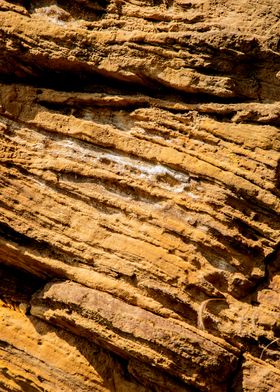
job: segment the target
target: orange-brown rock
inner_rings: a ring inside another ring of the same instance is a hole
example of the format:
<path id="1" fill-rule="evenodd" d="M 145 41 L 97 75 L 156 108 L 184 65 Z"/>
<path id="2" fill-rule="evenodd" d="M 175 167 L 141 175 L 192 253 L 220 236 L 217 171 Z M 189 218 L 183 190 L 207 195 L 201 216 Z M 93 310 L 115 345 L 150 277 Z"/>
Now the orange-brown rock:
<path id="1" fill-rule="evenodd" d="M 0 2 L 0 349 L 0 390 L 7 391 L 199 391 L 219 392 L 228 391 L 279 391 L 280 303 L 279 259 L 280 227 L 280 104 L 279 5 L 269 0 L 258 1 L 170 0 L 93 1 L 31 0 Z"/>

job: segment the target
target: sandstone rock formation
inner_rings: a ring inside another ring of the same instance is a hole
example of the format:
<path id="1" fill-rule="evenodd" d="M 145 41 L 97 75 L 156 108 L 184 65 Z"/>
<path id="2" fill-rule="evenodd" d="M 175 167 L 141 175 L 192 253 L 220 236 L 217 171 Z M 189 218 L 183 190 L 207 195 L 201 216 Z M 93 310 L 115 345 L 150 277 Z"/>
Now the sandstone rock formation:
<path id="1" fill-rule="evenodd" d="M 0 182 L 0 391 L 55 392 L 64 391 L 169 392 L 280 391 L 280 219 L 279 187 L 280 183 L 280 2 L 269 0 L 250 1 L 246 0 L 74 0 L 0 1 Z"/>

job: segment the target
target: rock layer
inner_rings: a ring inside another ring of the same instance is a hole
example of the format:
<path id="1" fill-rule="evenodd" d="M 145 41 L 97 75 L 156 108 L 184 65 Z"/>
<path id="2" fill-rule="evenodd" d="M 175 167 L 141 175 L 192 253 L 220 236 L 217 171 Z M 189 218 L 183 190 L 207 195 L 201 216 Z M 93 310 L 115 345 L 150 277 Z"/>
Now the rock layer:
<path id="1" fill-rule="evenodd" d="M 0 287 L 1 313 L 0 389 L 11 390 L 59 390 L 142 391 L 260 391 L 273 390 L 279 378 L 279 270 L 280 94 L 279 6 L 263 0 L 254 5 L 247 1 L 154 1 L 72 1 L 31 0 L 26 2 L 2 1 L 0 5 L 0 147 L 1 151 L 0 224 L 0 258 L 3 281 Z M 11 267 L 25 272 L 22 278 Z M 21 324 L 23 338 L 16 335 Z"/>
<path id="2" fill-rule="evenodd" d="M 236 367 L 238 351 L 221 341 L 205 336 L 186 324 L 163 318 L 141 309 L 127 304 L 106 293 L 84 287 L 72 282 L 47 284 L 43 292 L 33 298 L 31 311 L 32 315 L 62 326 L 66 326 L 75 333 L 80 334 L 92 340 L 96 340 L 107 347 L 125 357 L 131 357 L 164 370 L 181 380 L 193 384 L 203 390 L 224 390 L 228 375 Z"/>

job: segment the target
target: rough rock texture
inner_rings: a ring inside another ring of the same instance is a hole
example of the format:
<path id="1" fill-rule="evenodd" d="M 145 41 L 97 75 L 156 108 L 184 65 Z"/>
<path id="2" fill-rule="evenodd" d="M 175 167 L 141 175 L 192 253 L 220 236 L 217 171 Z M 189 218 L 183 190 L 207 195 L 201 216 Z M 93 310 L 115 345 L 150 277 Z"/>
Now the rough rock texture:
<path id="1" fill-rule="evenodd" d="M 77 0 L 72 0 L 0 1 L 0 279 L 0 391 L 66 391 L 169 392 L 280 391 L 280 219 L 280 45 L 280 2 L 269 0 L 250 1 L 196 0 Z"/>

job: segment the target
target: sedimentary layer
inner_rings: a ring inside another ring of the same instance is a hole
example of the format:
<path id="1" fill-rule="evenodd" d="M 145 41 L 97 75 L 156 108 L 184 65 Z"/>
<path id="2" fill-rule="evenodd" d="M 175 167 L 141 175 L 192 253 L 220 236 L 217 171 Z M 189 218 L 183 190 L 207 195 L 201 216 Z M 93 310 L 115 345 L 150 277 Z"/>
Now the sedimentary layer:
<path id="1" fill-rule="evenodd" d="M 2 281 L 0 285 L 0 362 L 0 390 L 55 391 L 58 384 L 60 390 L 141 391 L 276 391 L 279 380 L 279 264 L 280 104 L 279 7 L 267 0 L 257 2 L 221 1 L 72 1 L 33 0 L 24 2 L 1 1 L 0 8 L 0 262 Z"/>

